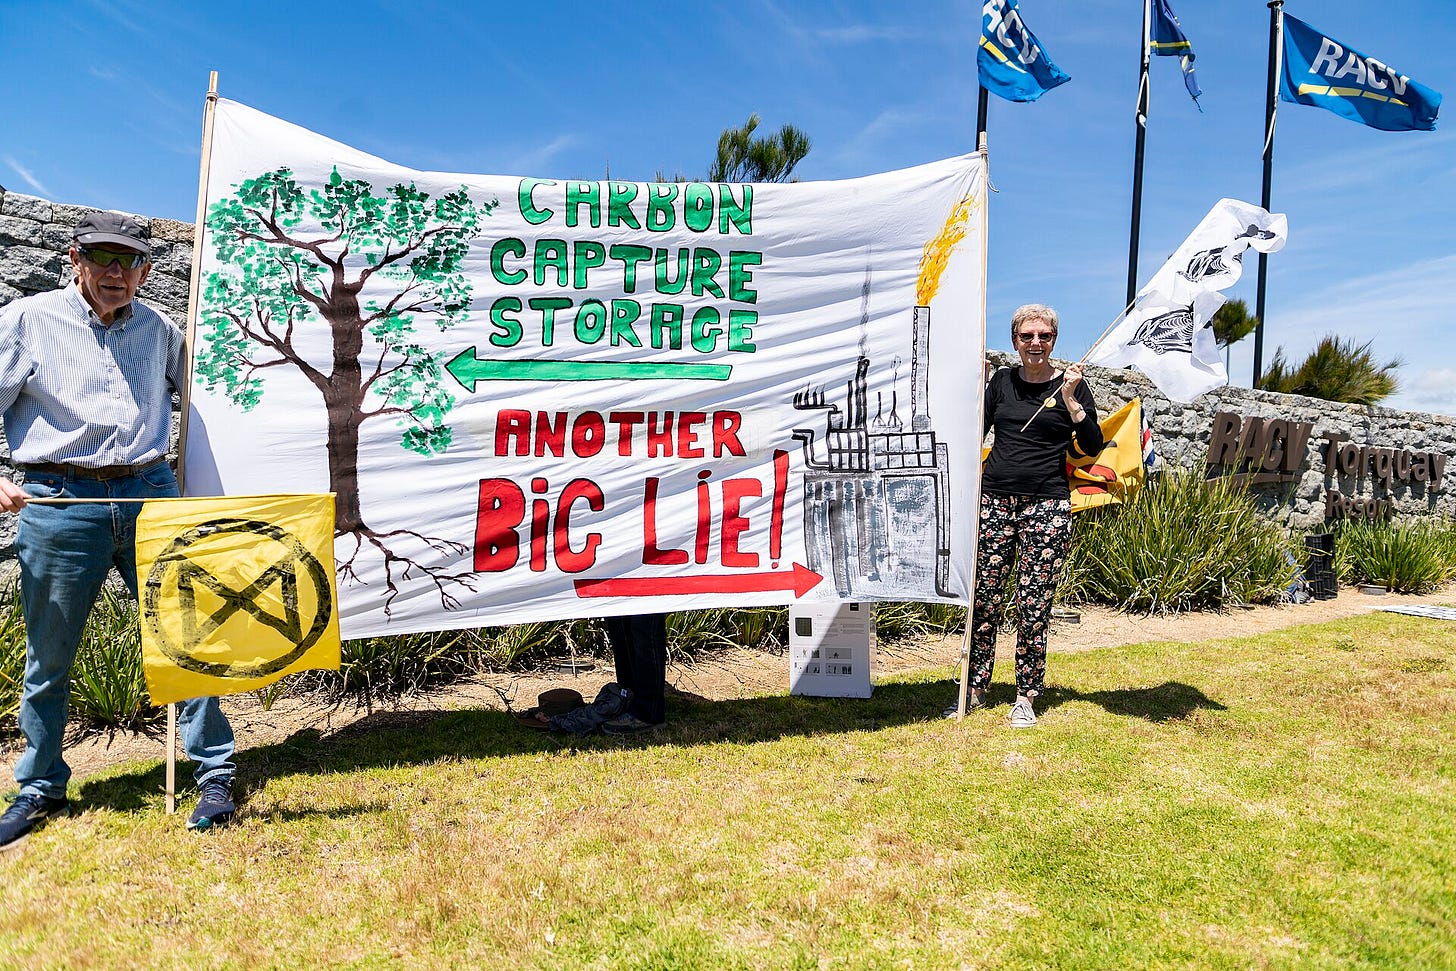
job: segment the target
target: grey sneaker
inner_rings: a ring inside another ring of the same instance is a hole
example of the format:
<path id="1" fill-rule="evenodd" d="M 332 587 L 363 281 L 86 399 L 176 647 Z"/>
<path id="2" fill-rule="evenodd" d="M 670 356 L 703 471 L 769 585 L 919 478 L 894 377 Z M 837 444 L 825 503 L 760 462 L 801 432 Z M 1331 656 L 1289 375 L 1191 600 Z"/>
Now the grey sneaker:
<path id="1" fill-rule="evenodd" d="M 189 830 L 208 830 L 224 826 L 231 821 L 236 809 L 232 796 L 232 777 L 215 777 L 202 782 L 200 799 L 187 824 Z"/>
<path id="2" fill-rule="evenodd" d="M 653 724 L 645 721 L 629 713 L 626 713 L 617 718 L 607 721 L 602 726 L 602 732 L 611 735 L 629 735 L 658 730 L 664 727 L 664 723 Z"/>
<path id="3" fill-rule="evenodd" d="M 1029 699 L 1025 698 L 1018 698 L 1010 711 L 1009 719 L 1011 728 L 1026 728 L 1034 726 L 1037 721 L 1037 716 Z"/>
<path id="4" fill-rule="evenodd" d="M 15 798 L 11 806 L 0 817 L 0 851 L 10 850 L 22 844 L 32 832 L 44 826 L 50 818 L 69 815 L 69 804 L 65 798 L 53 798 L 38 794 L 21 794 Z"/>
<path id="5" fill-rule="evenodd" d="M 967 696 L 966 709 L 968 713 L 975 710 L 987 708 L 984 691 L 978 695 L 975 691 L 968 691 Z M 943 710 L 943 717 L 949 719 L 957 718 L 959 714 L 959 699 L 957 695 L 956 700 Z"/>

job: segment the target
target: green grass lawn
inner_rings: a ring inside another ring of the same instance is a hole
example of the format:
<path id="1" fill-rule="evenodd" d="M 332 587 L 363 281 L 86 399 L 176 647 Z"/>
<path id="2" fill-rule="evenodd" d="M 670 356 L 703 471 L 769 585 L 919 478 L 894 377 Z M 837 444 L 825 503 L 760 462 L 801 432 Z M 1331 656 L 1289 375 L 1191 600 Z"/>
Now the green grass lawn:
<path id="1" fill-rule="evenodd" d="M 0 859 L 0 966 L 48 968 L 1150 968 L 1456 968 L 1456 625 L 1431 620 L 1375 614 L 1261 637 L 1197 644 L 1155 643 L 1052 658 L 1046 711 L 1035 730 L 1007 728 L 1009 664 L 991 695 L 997 707 L 954 723 L 937 716 L 953 694 L 944 679 L 882 683 L 868 702 L 769 697 L 720 703 L 670 699 L 670 728 L 653 738 L 566 740 L 525 731 L 499 712 L 376 716 L 326 741 L 311 733 L 243 754 L 238 824 L 212 836 L 194 836 L 162 811 L 159 763 L 136 764 L 72 787 L 81 809 Z"/>

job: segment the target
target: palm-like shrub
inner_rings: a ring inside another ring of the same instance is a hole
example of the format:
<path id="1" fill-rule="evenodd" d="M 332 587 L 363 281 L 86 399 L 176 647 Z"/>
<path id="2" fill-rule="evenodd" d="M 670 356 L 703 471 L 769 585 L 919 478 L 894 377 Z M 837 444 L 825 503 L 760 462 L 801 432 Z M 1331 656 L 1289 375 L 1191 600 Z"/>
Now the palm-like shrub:
<path id="1" fill-rule="evenodd" d="M 1325 337 L 1297 369 L 1285 362 L 1282 349 L 1278 349 L 1258 385 L 1263 390 L 1302 395 L 1333 401 L 1365 405 L 1375 404 L 1399 390 L 1395 372 L 1402 365 L 1398 358 L 1381 365 L 1374 360 L 1370 341 L 1360 346 L 1331 335 Z"/>
<path id="2" fill-rule="evenodd" d="M 89 727 L 138 728 L 160 717 L 163 709 L 151 706 L 146 689 L 141 658 L 139 629 L 135 603 L 109 583 L 102 591 L 85 628 L 72 671 L 70 710 L 78 723 Z M 9 723 L 18 715 L 25 660 L 25 629 L 19 593 L 13 584 L 10 590 L 0 592 L 0 720 Z"/>
<path id="3" fill-rule="evenodd" d="M 1230 299 L 1218 308 L 1212 319 L 1216 343 L 1221 348 L 1226 348 L 1246 337 L 1257 328 L 1258 318 L 1250 313 L 1246 303 L 1241 299 Z"/>
<path id="4" fill-rule="evenodd" d="M 17 716 L 22 687 L 25 656 L 25 628 L 19 596 L 15 584 L 11 584 L 9 589 L 0 593 L 0 721 L 9 722 Z"/>
<path id="5" fill-rule="evenodd" d="M 1353 520 L 1342 523 L 1335 533 L 1335 568 L 1342 582 L 1380 585 L 1391 591 L 1406 593 L 1426 593 L 1456 578 L 1456 523 L 1449 519 L 1424 518 L 1390 523 Z"/>
<path id="6" fill-rule="evenodd" d="M 102 591 L 85 628 L 72 673 L 71 714 L 94 726 L 135 729 L 160 717 L 162 709 L 151 705 L 144 678 L 136 603 L 117 588 L 107 584 Z"/>
<path id="7" fill-rule="evenodd" d="M 1074 544 L 1066 574 L 1067 590 L 1082 599 L 1140 611 L 1174 611 L 1217 608 L 1230 604 L 1273 601 L 1291 585 L 1296 569 L 1293 546 L 1283 529 L 1260 513 L 1245 489 L 1223 478 L 1205 479 L 1188 470 L 1171 470 L 1135 493 L 1126 504 L 1080 513 L 1074 520 Z"/>
<path id="8" fill-rule="evenodd" d="M 913 602 L 880 602 L 875 605 L 874 618 L 877 638 L 888 641 L 928 635 L 943 635 L 961 628 L 964 623 L 966 611 L 964 607 L 952 604 Z"/>

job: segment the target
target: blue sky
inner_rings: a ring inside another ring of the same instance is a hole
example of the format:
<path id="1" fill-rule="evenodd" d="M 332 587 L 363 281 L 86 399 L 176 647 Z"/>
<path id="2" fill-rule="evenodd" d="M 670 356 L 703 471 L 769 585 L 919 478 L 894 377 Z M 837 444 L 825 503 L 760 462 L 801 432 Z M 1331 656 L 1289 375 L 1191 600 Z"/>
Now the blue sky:
<path id="1" fill-rule="evenodd" d="M 446 3 L 429 0 L 312 0 L 306 3 L 0 1 L 0 185 L 63 202 L 190 220 L 195 214 L 201 123 L 209 70 L 218 70 L 220 94 L 398 163 L 421 169 L 557 177 L 651 179 L 657 170 L 702 175 L 722 129 L 758 111 L 767 129 L 791 122 L 808 131 L 815 146 L 797 172 L 804 179 L 842 179 L 960 154 L 974 149 L 979 2 L 946 0 L 904 3 L 743 0 L 682 5 L 599 2 Z M 1379 359 L 1402 358 L 1397 407 L 1456 413 L 1456 125 L 1446 104 L 1437 132 L 1378 133 L 1315 108 L 1280 105 L 1271 209 L 1289 214 L 1290 243 L 1270 258 L 1265 364 L 1280 345 L 1296 363 L 1327 332 L 1371 342 Z M 1125 296 L 1141 2 L 1137 0 L 1022 0 L 1023 18 L 1072 80 L 1029 106 L 992 99 L 989 130 L 992 183 L 988 304 L 990 346 L 1005 348 L 1009 312 L 1022 302 L 1049 302 L 1063 317 L 1059 354 L 1078 357 L 1122 308 Z M 1264 0 L 1173 0 L 1198 57 L 1203 113 L 1187 97 L 1173 58 L 1154 60 L 1138 278 L 1145 282 L 1220 196 L 1259 202 L 1268 23 Z M 1456 4 L 1448 0 L 1287 0 L 1285 11 L 1451 98 L 1456 95 Z M 1250 383 L 1252 337 L 1232 353 L 1232 384 Z M 1233 293 L 1254 303 L 1253 264 Z"/>

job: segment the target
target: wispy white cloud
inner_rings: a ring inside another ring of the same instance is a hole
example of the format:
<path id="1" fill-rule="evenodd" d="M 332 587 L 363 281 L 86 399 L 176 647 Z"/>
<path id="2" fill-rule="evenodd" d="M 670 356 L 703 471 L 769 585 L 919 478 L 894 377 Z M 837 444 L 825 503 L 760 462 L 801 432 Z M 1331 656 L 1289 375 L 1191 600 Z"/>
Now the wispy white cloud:
<path id="1" fill-rule="evenodd" d="M 839 23 L 832 26 L 821 25 L 823 18 L 807 18 L 808 23 L 795 16 L 789 7 L 771 0 L 759 0 L 758 5 L 767 19 L 775 23 L 784 36 L 796 42 L 802 54 L 816 57 L 823 54 L 826 47 L 838 47 L 880 42 L 904 42 L 925 38 L 920 32 L 908 28 L 902 23 L 871 23 L 859 22 Z"/>
<path id="2" fill-rule="evenodd" d="M 1408 410 L 1456 416 L 1456 367 L 1440 367 L 1426 369 L 1408 377 L 1402 378 L 1402 388 L 1399 394 L 1383 402 L 1386 406 Z"/>
<path id="3" fill-rule="evenodd" d="M 33 173 L 12 156 L 6 155 L 3 160 L 36 194 L 48 198 L 54 197 L 52 191 L 36 178 Z"/>
<path id="4" fill-rule="evenodd" d="M 919 36 L 914 32 L 895 25 L 850 24 L 837 27 L 815 29 L 808 32 L 813 38 L 829 44 L 848 45 L 880 41 L 913 41 Z"/>
<path id="5" fill-rule="evenodd" d="M 1446 351 L 1449 341 L 1429 339 L 1432 334 L 1450 334 L 1450 327 L 1442 323 L 1453 320 L 1449 291 L 1456 278 L 1456 253 L 1418 261 L 1379 273 L 1351 277 L 1319 287 L 1306 288 L 1304 296 L 1269 317 L 1292 350 L 1308 350 L 1325 334 L 1334 333 L 1364 341 L 1374 339 L 1378 347 L 1388 347 L 1395 351 L 1416 347 L 1423 357 L 1433 353 L 1456 355 L 1456 346 Z"/>
<path id="6" fill-rule="evenodd" d="M 897 106 L 884 109 L 866 124 L 842 142 L 835 150 L 835 161 L 842 166 L 851 167 L 879 155 L 885 142 L 902 132 L 912 130 L 926 121 L 929 113 L 925 110 Z"/>
<path id="7" fill-rule="evenodd" d="M 1351 149 L 1321 155 L 1317 160 L 1291 166 L 1281 175 L 1281 195 L 1293 200 L 1325 197 L 1332 192 L 1356 189 L 1367 192 L 1372 183 L 1372 173 L 1399 173 L 1403 180 L 1441 179 L 1456 174 L 1456 132 L 1439 132 L 1406 139 L 1388 139 L 1364 149 Z"/>
<path id="8" fill-rule="evenodd" d="M 113 26 L 127 30 L 139 37 L 147 37 L 152 29 L 152 25 L 144 23 L 152 12 L 148 10 L 147 5 L 133 0 L 92 0 L 87 4 L 95 16 L 109 20 Z"/>
<path id="9" fill-rule="evenodd" d="M 510 172 L 521 173 L 549 171 L 553 161 L 560 155 L 578 144 L 578 137 L 573 134 L 560 134 L 545 144 L 530 148 L 506 160 L 504 170 Z"/>

